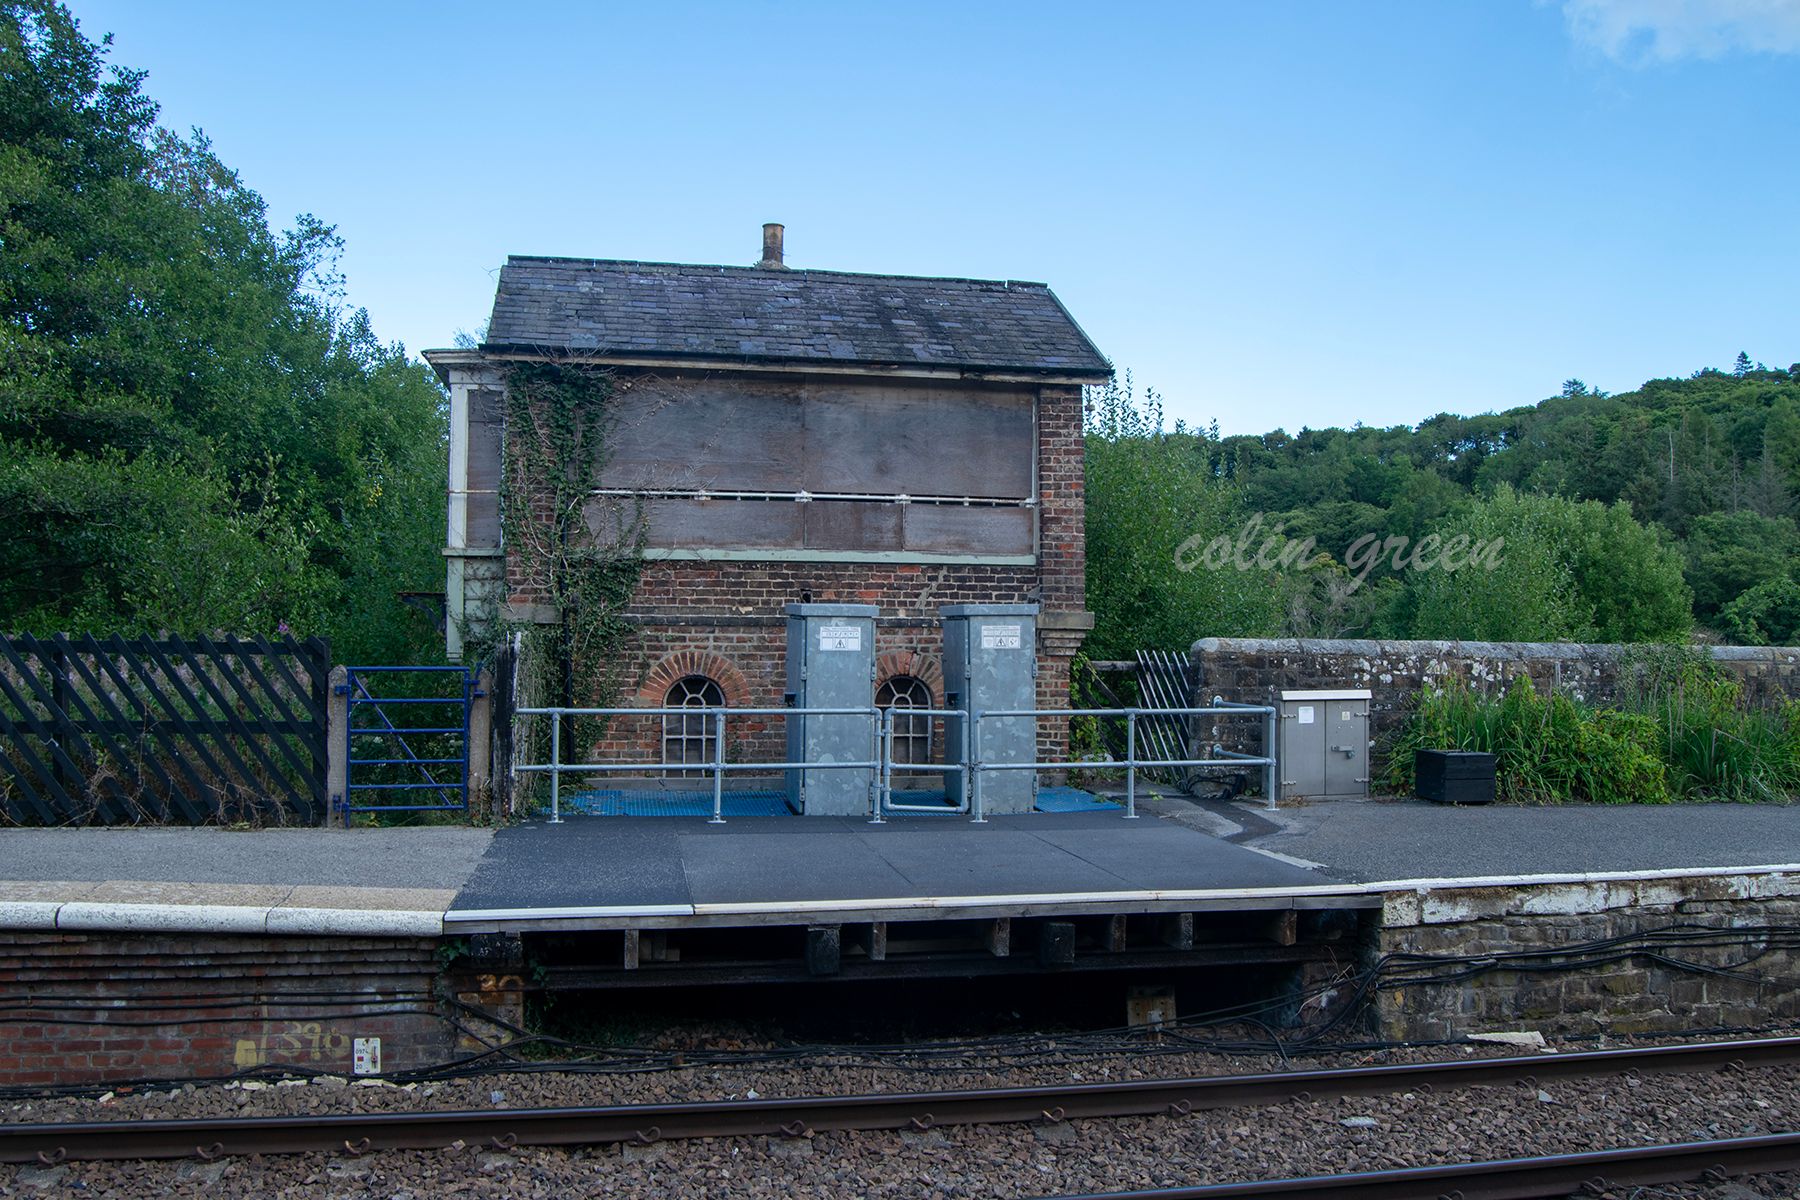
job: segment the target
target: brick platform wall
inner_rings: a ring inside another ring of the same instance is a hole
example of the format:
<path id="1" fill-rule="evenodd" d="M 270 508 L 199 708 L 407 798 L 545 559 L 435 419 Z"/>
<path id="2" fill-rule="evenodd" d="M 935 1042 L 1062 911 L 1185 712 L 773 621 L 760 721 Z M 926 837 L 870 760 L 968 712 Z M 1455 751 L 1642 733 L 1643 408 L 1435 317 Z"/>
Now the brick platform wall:
<path id="1" fill-rule="evenodd" d="M 436 997 L 438 939 L 98 934 L 0 931 L 0 1004 L 9 1019 L 0 1025 L 0 1086 L 105 1084 L 130 1080 L 219 1077 L 256 1066 L 283 1065 L 348 1076 L 352 1069 L 352 1038 L 380 1037 L 384 1072 L 436 1065 L 453 1057 L 458 1035 Z"/>
<path id="2" fill-rule="evenodd" d="M 1546 1034 L 1669 1033 L 1708 1027 L 1757 1027 L 1800 1015 L 1800 953 L 1782 946 L 1783 934 L 1758 931 L 1785 926 L 1789 943 L 1800 940 L 1800 874 L 1772 873 L 1748 876 L 1702 876 L 1635 881 L 1529 885 L 1500 888 L 1448 888 L 1389 896 L 1371 955 L 1520 956 L 1483 965 L 1454 982 L 1407 983 L 1405 973 L 1386 972 L 1372 1018 L 1379 1036 L 1401 1040 L 1430 1040 L 1483 1031 L 1536 1030 Z M 1679 944 L 1654 947 L 1672 959 L 1737 970 L 1739 979 L 1691 971 L 1642 955 L 1600 965 L 1561 970 L 1584 944 L 1678 927 L 1745 932 L 1714 945 Z M 1444 963 L 1419 966 L 1421 973 L 1470 971 L 1470 966 Z M 1508 960 L 1520 969 L 1499 969 Z"/>

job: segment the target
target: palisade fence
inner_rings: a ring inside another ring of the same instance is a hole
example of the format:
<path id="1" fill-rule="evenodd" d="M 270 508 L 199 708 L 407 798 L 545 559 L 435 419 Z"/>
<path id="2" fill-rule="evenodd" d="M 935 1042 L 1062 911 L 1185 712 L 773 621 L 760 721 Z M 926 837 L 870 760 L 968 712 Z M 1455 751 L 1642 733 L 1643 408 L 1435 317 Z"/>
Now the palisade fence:
<path id="1" fill-rule="evenodd" d="M 213 638 L 0 635 L 0 823 L 37 825 L 254 823 L 264 825 L 319 824 L 327 815 L 329 644 L 324 640 Z"/>

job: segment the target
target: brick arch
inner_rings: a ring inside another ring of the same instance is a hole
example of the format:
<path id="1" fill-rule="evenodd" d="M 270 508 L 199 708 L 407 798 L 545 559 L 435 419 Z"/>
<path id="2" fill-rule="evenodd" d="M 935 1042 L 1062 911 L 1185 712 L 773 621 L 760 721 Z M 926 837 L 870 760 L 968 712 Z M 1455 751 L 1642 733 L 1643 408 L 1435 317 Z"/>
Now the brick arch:
<path id="1" fill-rule="evenodd" d="M 943 702 L 943 676 L 940 663 L 935 657 L 911 650 L 885 652 L 876 657 L 876 689 L 892 677 L 900 675 L 912 676 L 924 682 L 931 693 L 933 704 L 941 706 Z"/>
<path id="2" fill-rule="evenodd" d="M 663 706 L 670 688 L 682 678 L 695 675 L 704 676 L 718 683 L 724 695 L 726 705 L 733 707 L 748 707 L 751 702 L 750 686 L 742 671 L 723 656 L 708 650 L 682 650 L 665 656 L 651 668 L 637 694 L 638 703 L 646 707 Z"/>

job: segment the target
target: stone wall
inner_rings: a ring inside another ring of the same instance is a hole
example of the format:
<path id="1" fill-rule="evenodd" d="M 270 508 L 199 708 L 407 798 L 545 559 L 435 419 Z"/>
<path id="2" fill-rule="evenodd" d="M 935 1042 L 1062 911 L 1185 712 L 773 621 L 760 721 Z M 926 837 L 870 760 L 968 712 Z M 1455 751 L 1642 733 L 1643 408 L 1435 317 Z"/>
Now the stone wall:
<path id="1" fill-rule="evenodd" d="M 1800 872 L 1768 871 L 1749 875 L 1663 874 L 1653 878 L 1588 879 L 1489 886 L 1431 886 L 1387 895 L 1368 965 L 1383 964 L 1372 1019 L 1380 1036 L 1397 1040 L 1431 1040 L 1481 1032 L 1534 1030 L 1547 1034 L 1664 1033 L 1711 1027 L 1758 1027 L 1800 1015 Z M 1711 968 L 1736 968 L 1736 978 L 1678 966 L 1683 962 Z M 1467 977 L 1433 983 L 1422 979 L 1458 973 Z M 1593 944 L 1622 938 L 1630 942 L 1601 949 Z"/>
<path id="2" fill-rule="evenodd" d="M 1500 692 L 1518 675 L 1527 675 L 1541 691 L 1556 689 L 1588 702 L 1605 703 L 1618 697 L 1622 660 L 1633 648 L 1618 645 L 1409 641 L 1207 638 L 1192 645 L 1200 695 L 1250 703 L 1273 703 L 1283 689 L 1364 688 L 1371 690 L 1371 733 L 1377 771 L 1381 770 L 1380 750 L 1400 727 L 1414 696 L 1428 683 L 1437 686 L 1459 679 L 1483 691 Z M 1718 664 L 1742 682 L 1747 701 L 1760 706 L 1800 695 L 1800 647 L 1711 647 L 1708 651 Z"/>

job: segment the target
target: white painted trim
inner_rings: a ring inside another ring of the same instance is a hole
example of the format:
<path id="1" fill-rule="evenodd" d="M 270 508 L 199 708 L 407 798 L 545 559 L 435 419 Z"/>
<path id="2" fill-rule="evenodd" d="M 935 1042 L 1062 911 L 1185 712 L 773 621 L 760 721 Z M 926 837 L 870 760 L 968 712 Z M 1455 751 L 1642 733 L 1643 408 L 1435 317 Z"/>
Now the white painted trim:
<path id="1" fill-rule="evenodd" d="M 1137 890 L 1106 892 L 867 898 L 782 902 L 768 901 L 697 904 L 592 906 L 450 910 L 374 910 L 263 906 L 151 904 L 75 901 L 0 901 L 0 928 L 244 934 L 437 937 L 457 927 L 475 924 L 627 919 L 740 917 L 872 912 L 906 912 L 1142 903 L 1190 903 L 1417 894 L 1483 889 L 1605 884 L 1800 873 L 1800 863 L 1724 867 L 1666 868 L 1636 871 L 1427 878 L 1273 888 Z M 1270 854 L 1290 863 L 1305 861 Z"/>
<path id="2" fill-rule="evenodd" d="M 89 931 L 135 931 L 263 934 L 266 930 L 269 908 L 264 906 L 143 904 L 109 902 L 70 901 L 61 905 L 56 917 L 56 928 Z"/>
<path id="3" fill-rule="evenodd" d="M 495 921 L 580 919 L 587 918 L 689 916 L 695 914 L 695 905 L 657 905 L 641 906 L 625 905 L 621 906 L 596 906 L 449 910 L 443 916 L 446 925 Z"/>

